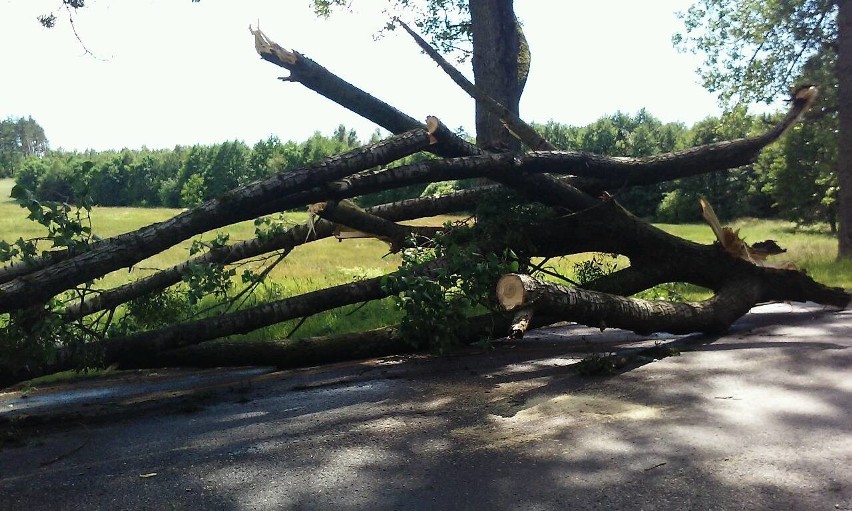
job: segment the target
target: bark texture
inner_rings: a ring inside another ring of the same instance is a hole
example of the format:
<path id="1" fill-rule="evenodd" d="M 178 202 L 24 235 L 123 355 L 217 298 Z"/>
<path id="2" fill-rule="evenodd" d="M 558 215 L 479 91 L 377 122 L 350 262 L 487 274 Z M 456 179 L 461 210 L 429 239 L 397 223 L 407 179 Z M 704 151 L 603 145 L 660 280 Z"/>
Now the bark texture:
<path id="1" fill-rule="evenodd" d="M 398 326 L 394 325 L 362 332 L 291 340 L 274 340 L 242 341 L 226 340 L 212 341 L 164 352 L 157 357 L 157 363 L 169 366 L 185 366 L 214 367 L 221 366 L 224 360 L 236 365 L 257 365 L 259 360 L 268 365 L 284 368 L 301 367 L 333 362 L 416 352 L 415 347 L 400 336 Z M 509 325 L 508 318 L 498 315 L 489 314 L 474 317 L 458 325 L 459 337 L 463 342 L 472 343 L 484 338 L 499 337 Z M 534 326 L 543 327 L 556 321 L 543 316 Z"/>
<path id="2" fill-rule="evenodd" d="M 750 309 L 755 303 L 761 292 L 758 280 L 727 283 L 711 298 L 703 302 L 683 303 L 644 300 L 603 293 L 541 281 L 527 275 L 506 274 L 497 283 L 497 297 L 508 312 L 522 307 L 565 320 L 600 328 L 620 328 L 643 334 L 662 332 L 681 334 L 696 332 L 721 332 Z M 518 335 L 514 328 L 509 335 Z"/>
<path id="3" fill-rule="evenodd" d="M 852 3 L 848 0 L 838 0 L 838 56 L 837 60 L 839 137 L 838 150 L 838 172 L 839 194 L 838 214 L 839 222 L 838 236 L 839 244 L 839 257 L 846 258 L 852 258 Z"/>
<path id="4" fill-rule="evenodd" d="M 476 0 L 469 3 L 471 18 L 477 22 L 471 24 L 473 47 L 472 65 L 476 84 L 479 89 L 514 114 L 518 113 L 523 83 L 519 75 L 518 59 L 520 51 L 520 40 L 512 0 Z M 495 114 L 484 102 L 478 100 L 476 104 L 476 123 L 477 145 L 487 149 L 518 151 L 521 143 L 505 129 L 499 115 Z"/>

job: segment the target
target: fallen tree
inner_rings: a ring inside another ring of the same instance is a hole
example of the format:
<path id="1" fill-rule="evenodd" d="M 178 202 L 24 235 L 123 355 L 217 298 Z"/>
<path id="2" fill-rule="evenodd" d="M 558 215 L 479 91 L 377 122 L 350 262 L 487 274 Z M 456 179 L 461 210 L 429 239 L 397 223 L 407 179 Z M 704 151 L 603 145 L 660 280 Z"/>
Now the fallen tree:
<path id="1" fill-rule="evenodd" d="M 473 319 L 450 308 L 444 321 L 416 325 L 432 339 L 446 334 L 463 341 L 488 336 L 521 336 L 531 325 L 565 321 L 650 332 L 721 331 L 759 302 L 780 300 L 811 301 L 841 308 L 847 306 L 851 297 L 842 290 L 821 285 L 799 270 L 766 267 L 734 253 L 727 244 L 701 245 L 672 236 L 629 214 L 606 191 L 734 168 L 752 162 L 763 148 L 781 136 L 811 104 L 817 92 L 813 86 L 797 90 L 785 118 L 762 135 L 643 158 L 618 158 L 580 152 L 557 151 L 518 118 L 471 83 L 460 85 L 504 120 L 506 127 L 535 152 L 489 152 L 458 137 L 432 117 L 422 124 L 345 81 L 298 52 L 286 50 L 255 29 L 255 46 L 261 58 L 290 71 L 288 78 L 373 121 L 394 134 L 390 138 L 300 169 L 251 183 L 163 222 L 126 234 L 41 256 L 0 269 L 0 313 L 7 314 L 6 339 L 19 336 L 21 345 L 47 343 L 54 349 L 46 359 L 5 359 L 0 380 L 5 383 L 85 364 L 153 365 L 167 363 L 216 365 L 257 364 L 295 365 L 413 348 L 404 338 L 419 335 L 405 326 L 301 342 L 258 341 L 238 347 L 233 341 L 206 342 L 351 304 L 408 294 L 409 314 L 418 314 L 419 300 L 458 301 L 459 287 L 493 312 Z M 281 261 L 294 247 L 343 232 L 387 240 L 392 251 L 430 252 L 432 261 L 411 263 L 394 273 L 236 310 L 222 309 L 216 314 L 131 333 L 110 334 L 108 328 L 117 307 L 180 283 L 185 273 L 200 265 L 222 268 L 256 256 L 276 254 L 271 260 Z M 115 289 L 74 291 L 93 279 L 134 264 L 196 234 L 263 215 L 309 206 L 317 218 L 308 223 L 242 243 L 216 245 L 193 259 Z M 533 260 L 585 252 L 606 252 L 628 256 L 631 266 L 572 288 L 554 284 L 526 274 L 543 270 Z M 412 184 L 475 177 L 496 182 L 463 192 L 382 205 L 363 210 L 345 201 L 358 196 Z M 629 296 L 657 285 L 672 281 L 692 283 L 712 290 L 715 296 L 701 303 L 647 302 Z M 490 195 L 506 217 L 497 222 L 481 211 L 467 225 L 416 227 L 397 222 L 476 208 Z M 418 151 L 429 151 L 435 158 L 413 164 L 388 166 Z M 417 296 L 416 282 L 442 278 L 446 281 Z M 446 69 L 452 68 L 433 51 L 429 52 Z M 71 337 L 57 345 L 57 332 Z"/>

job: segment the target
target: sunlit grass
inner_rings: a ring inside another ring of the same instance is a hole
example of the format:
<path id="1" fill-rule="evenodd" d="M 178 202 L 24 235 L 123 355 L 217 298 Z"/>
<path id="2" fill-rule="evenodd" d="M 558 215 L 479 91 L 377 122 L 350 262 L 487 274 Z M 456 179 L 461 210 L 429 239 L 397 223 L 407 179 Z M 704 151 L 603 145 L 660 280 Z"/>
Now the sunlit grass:
<path id="1" fill-rule="evenodd" d="M 332 286 L 383 275 L 396 270 L 401 260 L 397 254 L 388 254 L 388 244 L 374 239 L 352 239 L 341 241 L 331 238 L 298 246 L 270 272 L 267 281 L 261 285 L 257 299 L 247 305 L 263 301 L 281 299 Z M 356 331 L 397 322 L 400 316 L 387 300 L 364 305 L 345 307 L 309 317 L 298 329 L 296 337 Z M 103 238 L 132 231 L 141 227 L 166 220 L 180 213 L 180 209 L 154 208 L 94 207 L 91 213 L 93 233 Z M 136 264 L 131 268 L 112 272 L 96 282 L 96 288 L 111 288 L 186 261 L 193 240 L 187 240 L 171 248 Z M 44 228 L 26 219 L 27 211 L 8 197 L 13 180 L 0 180 L 0 238 L 11 242 L 20 237 L 29 239 L 46 235 Z M 212 240 L 218 232 L 227 233 L 231 243 L 255 237 L 254 221 L 246 221 L 194 237 L 195 240 Z M 296 329 L 298 319 L 253 332 L 250 336 L 255 338 L 284 337 Z M 309 215 L 303 212 L 289 212 L 284 216 L 288 224 L 305 223 Z M 441 225 L 450 217 L 417 221 L 422 225 Z M 263 261 L 247 263 L 238 270 L 237 275 L 245 268 L 259 269 Z M 243 286 L 237 276 L 234 280 L 237 286 Z M 43 244 L 42 249 L 50 248 Z"/>

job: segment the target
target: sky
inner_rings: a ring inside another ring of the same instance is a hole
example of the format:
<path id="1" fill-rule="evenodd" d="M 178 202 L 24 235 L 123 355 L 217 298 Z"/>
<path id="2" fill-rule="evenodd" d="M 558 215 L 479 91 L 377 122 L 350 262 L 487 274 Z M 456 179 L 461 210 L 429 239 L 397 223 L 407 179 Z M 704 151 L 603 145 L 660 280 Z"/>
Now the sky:
<path id="1" fill-rule="evenodd" d="M 352 0 L 352 12 L 338 12 L 328 20 L 316 19 L 307 0 L 201 0 L 90 0 L 75 14 L 75 31 L 94 56 L 87 54 L 74 35 L 60 0 L 0 0 L 0 118 L 31 116 L 43 127 L 52 148 L 69 150 L 139 148 L 159 148 L 240 140 L 250 144 L 274 135 L 283 140 L 303 141 L 317 131 L 329 136 L 341 123 L 366 140 L 378 127 L 296 83 L 277 80 L 288 72 L 259 58 L 248 26 L 258 24 L 267 36 L 285 48 L 297 50 L 342 77 L 419 120 L 435 114 L 448 127 L 474 133 L 474 102 L 454 85 L 401 29 L 375 39 L 386 18 L 378 0 Z M 516 0 L 514 5 L 532 51 L 531 71 L 520 106 L 522 118 L 530 122 L 584 125 L 616 111 L 634 113 L 643 107 L 664 122 L 679 121 L 688 125 L 720 112 L 715 97 L 701 87 L 696 70 L 702 58 L 675 50 L 670 37 L 683 28 L 675 13 L 686 9 L 692 0 L 594 0 Z M 53 11 L 58 17 L 54 29 L 42 29 L 35 16 Z M 473 75 L 467 63 L 459 68 L 469 77 Z"/>

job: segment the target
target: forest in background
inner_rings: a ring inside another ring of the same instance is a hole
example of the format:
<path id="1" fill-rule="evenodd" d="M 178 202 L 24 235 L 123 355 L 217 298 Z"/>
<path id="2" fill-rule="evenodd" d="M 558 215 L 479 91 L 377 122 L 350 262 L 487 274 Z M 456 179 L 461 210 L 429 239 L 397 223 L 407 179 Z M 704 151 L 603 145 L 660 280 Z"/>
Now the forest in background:
<path id="1" fill-rule="evenodd" d="M 76 152 L 50 149 L 43 129 L 31 118 L 0 120 L 0 177 L 15 177 L 16 183 L 33 192 L 38 200 L 74 203 L 84 196 L 100 206 L 193 207 L 238 186 L 278 173 L 291 170 L 362 145 L 356 132 L 341 125 L 329 136 L 317 132 L 304 142 L 285 141 L 272 136 L 251 146 L 237 140 L 211 145 L 178 146 L 172 149 L 132 149 Z M 706 196 L 723 219 L 747 217 L 786 219 L 802 224 L 826 223 L 833 234 L 836 230 L 837 177 L 835 173 L 837 148 L 836 134 L 824 117 L 795 126 L 781 141 L 767 148 L 753 164 L 725 172 L 690 177 L 655 185 L 610 191 L 627 209 L 648 220 L 675 223 L 699 221 L 698 196 Z M 680 123 L 664 123 L 643 109 L 633 115 L 620 112 L 605 116 L 586 126 L 569 126 L 553 121 L 533 126 L 559 149 L 588 152 L 611 156 L 649 156 L 709 143 L 749 136 L 758 133 L 778 117 L 750 115 L 742 107 L 717 118 L 707 118 L 690 127 Z M 357 199 L 362 207 L 426 195 L 435 195 L 472 186 L 472 179 L 405 187 Z M 431 156 L 420 153 L 399 163 L 411 163 Z M 378 129 L 368 142 L 379 140 L 382 135 Z"/>

